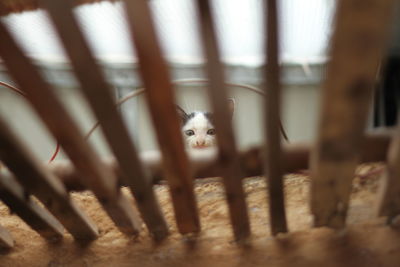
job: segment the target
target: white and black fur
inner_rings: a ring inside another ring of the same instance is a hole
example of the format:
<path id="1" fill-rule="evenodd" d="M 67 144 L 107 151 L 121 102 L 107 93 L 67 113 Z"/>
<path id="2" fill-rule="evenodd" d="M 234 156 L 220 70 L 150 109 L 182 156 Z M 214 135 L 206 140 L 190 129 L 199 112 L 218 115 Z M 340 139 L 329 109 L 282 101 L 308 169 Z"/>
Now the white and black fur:
<path id="1" fill-rule="evenodd" d="M 188 148 L 200 149 L 215 146 L 216 144 L 216 132 L 214 127 L 214 123 L 213 114 L 209 112 L 198 111 L 187 113 L 181 108 L 177 105 L 178 114 L 180 115 L 182 123 L 182 131 L 184 138 L 186 144 Z M 229 107 L 231 115 L 233 115 L 234 105 L 234 100 L 229 98 Z"/>

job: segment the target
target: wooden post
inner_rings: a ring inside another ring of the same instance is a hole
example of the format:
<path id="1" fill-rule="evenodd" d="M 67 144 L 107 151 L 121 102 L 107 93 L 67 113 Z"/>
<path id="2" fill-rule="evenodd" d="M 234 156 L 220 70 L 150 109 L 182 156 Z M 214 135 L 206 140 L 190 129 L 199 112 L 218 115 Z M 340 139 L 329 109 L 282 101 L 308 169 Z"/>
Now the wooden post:
<path id="1" fill-rule="evenodd" d="M 0 199 L 9 207 L 12 212 L 16 214 L 22 219 L 34 230 L 46 239 L 53 240 L 61 239 L 63 236 L 64 228 L 60 222 L 50 213 L 31 198 L 31 196 L 27 196 L 24 189 L 15 179 L 10 173 L 6 173 L 2 171 L 0 174 Z"/>
<path id="2" fill-rule="evenodd" d="M 175 100 L 173 89 L 170 80 L 167 66 L 162 56 L 159 44 L 147 0 L 125 0 L 128 22 L 131 31 L 131 35 L 139 62 L 141 75 L 146 91 L 146 99 L 150 110 L 150 114 L 157 134 L 158 143 L 163 155 L 163 165 L 170 189 L 177 225 L 181 234 L 200 231 L 200 226 L 188 159 L 184 149 L 179 120 L 174 102 Z"/>
<path id="3" fill-rule="evenodd" d="M 9 72 L 21 90 L 25 92 L 29 101 L 40 116 L 49 130 L 59 142 L 69 157 L 82 174 L 86 185 L 92 190 L 110 216 L 121 231 L 136 234 L 139 230 L 139 219 L 132 207 L 122 206 L 121 201 L 126 202 L 125 195 L 122 195 L 116 184 L 117 180 L 113 175 L 110 169 L 102 164 L 99 164 L 100 160 L 90 145 L 84 139 L 77 125 L 62 104 L 50 87 L 44 80 L 28 58 L 23 53 L 13 39 L 3 23 L 0 22 L 0 34 L 1 38 L 0 47 L 0 54 Z"/>
<path id="4" fill-rule="evenodd" d="M 239 160 L 232 125 L 231 115 L 228 106 L 228 97 L 222 65 L 220 61 L 220 56 L 210 6 L 209 0 L 197 0 L 197 6 L 199 13 L 200 31 L 202 38 L 204 54 L 206 55 L 206 71 L 210 82 L 207 90 L 212 108 L 213 112 L 218 148 L 219 149 L 218 162 L 220 166 L 226 193 L 226 197 L 229 209 L 230 219 L 233 229 L 234 235 L 236 240 L 242 240 L 247 238 L 250 234 L 250 228 L 246 202 L 242 184 L 243 172 Z"/>
<path id="5" fill-rule="evenodd" d="M 8 230 L 4 228 L 4 227 L 0 225 L 0 248 L 4 248 L 8 249 L 13 247 L 14 245 L 14 241 L 11 235 L 8 231 Z"/>
<path id="6" fill-rule="evenodd" d="M 92 239 L 96 238 L 98 234 L 98 230 L 94 223 L 72 202 L 62 183 L 54 176 L 50 172 L 46 172 L 39 162 L 37 162 L 34 156 L 30 154 L 26 148 L 16 139 L 14 135 L 4 122 L 0 118 L 0 158 L 15 175 L 19 182 L 28 190 L 28 194 L 32 193 L 42 202 L 76 239 Z"/>
<path id="7" fill-rule="evenodd" d="M 72 3 L 68 1 L 62 1 L 42 0 L 48 10 L 65 48 L 68 54 L 77 77 L 80 82 L 82 91 L 86 97 L 101 125 L 107 140 L 121 168 L 122 176 L 129 186 L 146 225 L 155 238 L 159 240 L 167 236 L 168 232 L 167 226 L 159 207 L 150 182 L 146 175 L 140 162 L 134 145 L 113 100 L 112 91 L 94 58 L 72 13 Z"/>
<path id="8" fill-rule="evenodd" d="M 279 45 L 278 22 L 277 5 L 275 0 L 264 0 L 264 13 L 266 17 L 264 25 L 266 32 L 265 36 L 267 37 L 265 50 L 267 55 L 266 62 L 266 66 L 264 75 L 265 79 L 265 84 L 264 88 L 266 96 L 265 109 L 265 148 L 266 152 L 265 161 L 265 173 L 268 184 L 268 188 L 269 210 L 271 226 L 271 233 L 274 235 L 281 233 L 287 232 L 287 226 L 284 201 L 284 196 L 282 176 L 283 172 L 282 166 L 281 139 L 280 133 L 281 129 L 280 119 L 281 93 L 279 55 Z"/>
<path id="9" fill-rule="evenodd" d="M 394 0 L 372 0 L 368 1 L 348 0 L 342 0 L 338 2 L 336 25 L 331 46 L 331 58 L 327 70 L 326 79 L 323 86 L 321 115 L 316 146 L 311 156 L 312 172 L 313 177 L 312 182 L 311 208 L 314 215 L 314 226 L 344 227 L 347 212 L 352 180 L 356 165 L 359 161 L 369 109 L 371 105 L 376 75 L 386 42 Z"/>
<path id="10" fill-rule="evenodd" d="M 388 216 L 388 223 L 396 216 L 400 214 L 400 125 L 395 136 L 394 136 L 388 151 L 388 162 L 386 172 L 381 182 L 379 189 L 380 189 L 378 197 L 377 206 L 377 216 Z"/>

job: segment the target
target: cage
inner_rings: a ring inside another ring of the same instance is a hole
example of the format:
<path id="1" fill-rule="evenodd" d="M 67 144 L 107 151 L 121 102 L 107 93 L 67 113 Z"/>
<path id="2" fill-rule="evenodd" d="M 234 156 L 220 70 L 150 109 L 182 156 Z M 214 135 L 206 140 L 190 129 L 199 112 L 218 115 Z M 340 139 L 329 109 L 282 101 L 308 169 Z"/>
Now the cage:
<path id="1" fill-rule="evenodd" d="M 259 1 L 262 8 L 263 63 L 259 68 L 262 78 L 262 143 L 248 148 L 238 147 L 226 100 L 230 96 L 223 66 L 211 0 L 194 0 L 199 36 L 199 44 L 206 59 L 202 64 L 206 84 L 204 90 L 213 112 L 217 139 L 216 147 L 199 150 L 185 150 L 176 107 L 175 90 L 170 73 L 171 67 L 166 63 L 150 6 L 152 1 L 138 0 L 123 0 L 122 5 L 128 28 L 125 36 L 134 49 L 138 62 L 138 75 L 144 87 L 130 95 L 144 94 L 142 101 L 146 103 L 158 151 L 139 152 L 135 126 L 129 128 L 115 98 L 125 93 L 112 87 L 103 66 L 98 62 L 74 11 L 75 6 L 86 5 L 90 8 L 89 1 L 21 1 L 0 1 L 0 14 L 5 16 L 11 13 L 40 8 L 47 13 L 68 59 L 79 89 L 99 126 L 110 151 L 110 157 L 103 157 L 85 138 L 83 130 L 34 59 L 28 55 L 4 21 L 0 21 L 0 57 L 12 81 L 2 85 L 22 95 L 64 154 L 64 158 L 46 162 L 35 154 L 5 118 L 0 118 L 0 243 L 1 247 L 0 266 L 129 266 L 137 264 L 141 266 L 257 266 L 263 264 L 274 266 L 398 266 L 400 251 L 398 228 L 399 200 L 399 134 L 395 129 L 369 130 L 371 107 L 379 75 L 379 67 L 384 58 L 395 1 L 338 1 L 327 66 L 321 88 L 319 120 L 313 142 L 284 141 L 281 122 L 282 94 L 277 0 Z"/>

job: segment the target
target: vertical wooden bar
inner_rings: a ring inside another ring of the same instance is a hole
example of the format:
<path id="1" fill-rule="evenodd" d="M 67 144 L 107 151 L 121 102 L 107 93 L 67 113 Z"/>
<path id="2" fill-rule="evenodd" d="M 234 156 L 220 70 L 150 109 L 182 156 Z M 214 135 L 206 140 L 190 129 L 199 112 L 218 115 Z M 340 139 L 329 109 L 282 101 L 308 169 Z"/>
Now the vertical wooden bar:
<path id="1" fill-rule="evenodd" d="M 140 162 L 133 143 L 113 100 L 112 89 L 105 80 L 105 78 L 96 62 L 72 13 L 72 3 L 68 1 L 62 1 L 42 0 L 45 6 L 48 10 L 65 48 L 70 58 L 75 73 L 81 84 L 81 89 L 88 100 L 103 129 L 106 138 L 110 146 L 120 165 L 123 176 L 128 184 L 143 218 L 147 226 L 156 239 L 163 239 L 168 233 L 167 226 L 159 207 L 154 193 L 150 179 L 145 173 L 143 167 Z"/>
<path id="2" fill-rule="evenodd" d="M 163 164 L 169 186 L 175 212 L 175 216 L 179 230 L 182 234 L 187 233 L 200 231 L 200 225 L 193 188 L 193 184 L 189 166 L 189 162 L 185 152 L 179 120 L 174 102 L 175 101 L 173 89 L 169 77 L 168 69 L 162 56 L 147 0 L 125 0 L 127 16 L 132 38 L 139 61 L 141 74 L 146 90 L 146 99 L 150 109 L 150 114 L 157 133 L 157 140 L 163 155 Z"/>
<path id="3" fill-rule="evenodd" d="M 393 4 L 393 0 L 374 0 L 368 1 L 342 0 L 338 2 L 336 25 L 331 45 L 331 60 L 327 68 L 326 79 L 323 85 L 321 115 L 316 146 L 311 155 L 312 180 L 311 205 L 315 226 L 327 226 L 335 228 L 340 228 L 344 226 L 347 212 L 352 180 L 356 166 L 358 162 L 369 110 L 372 100 L 377 70 L 386 43 Z"/>
<path id="4" fill-rule="evenodd" d="M 59 219 L 70 233 L 77 239 L 93 239 L 97 237 L 98 233 L 97 227 L 94 224 L 70 199 L 62 183 L 54 176 L 45 170 L 19 141 L 7 126 L 1 118 L 0 120 L 0 158 L 15 175 L 19 182 L 33 194 L 52 212 L 55 217 Z"/>
<path id="5" fill-rule="evenodd" d="M 398 126 L 397 132 L 392 141 L 389 147 L 388 156 L 387 168 L 380 185 L 377 204 L 377 216 L 388 216 L 388 223 L 395 217 L 400 214 L 400 126 Z"/>
<path id="6" fill-rule="evenodd" d="M 20 185 L 10 173 L 0 172 L 0 199 L 9 207 L 12 212 L 16 214 L 28 224 L 31 228 L 37 232 L 43 237 L 50 240 L 55 240 L 63 238 L 64 228 L 58 220 L 54 218 L 54 216 L 36 202 L 32 200 L 31 196 L 26 196 L 24 188 Z"/>
<path id="7" fill-rule="evenodd" d="M 208 93 L 213 111 L 219 151 L 219 163 L 221 167 L 228 205 L 229 209 L 230 219 L 235 237 L 238 241 L 247 238 L 250 234 L 250 228 L 248 215 L 242 183 L 243 174 L 239 160 L 228 105 L 228 96 L 226 87 L 224 83 L 224 74 L 222 65 L 220 61 L 220 57 L 209 0 L 196 0 L 199 12 L 200 30 L 202 37 L 204 54 L 207 56 L 206 70 L 210 83 L 208 89 Z"/>
<path id="8" fill-rule="evenodd" d="M 4 227 L 0 225 L 0 248 L 4 248 L 8 249 L 13 247 L 14 245 L 14 241 L 11 235 L 8 231 L 8 230 L 4 228 Z"/>
<path id="9" fill-rule="evenodd" d="M 79 171 L 85 177 L 84 182 L 94 193 L 116 225 L 123 232 L 136 234 L 139 230 L 140 225 L 139 220 L 133 208 L 122 204 L 128 200 L 117 187 L 117 180 L 109 168 L 100 162 L 100 160 L 92 148 L 84 139 L 77 125 L 68 113 L 49 85 L 44 80 L 31 62 L 22 52 L 10 35 L 4 24 L 0 22 L 0 34 L 1 38 L 0 47 L 0 54 L 9 72 L 21 89 L 27 94 L 27 98 L 40 116 L 50 131 L 59 142 L 71 160 Z"/>
<path id="10" fill-rule="evenodd" d="M 287 224 L 285 211 L 283 181 L 283 173 L 280 130 L 281 130 L 280 118 L 281 100 L 280 65 L 279 64 L 279 36 L 277 4 L 277 0 L 264 0 L 264 13 L 266 16 L 264 26 L 266 31 L 265 35 L 267 39 L 265 43 L 266 47 L 265 49 L 267 57 L 266 60 L 266 67 L 264 71 L 266 100 L 265 103 L 265 147 L 266 155 L 264 164 L 265 168 L 265 173 L 268 184 L 268 189 L 269 209 L 271 228 L 271 233 L 275 235 L 281 232 L 287 232 Z"/>

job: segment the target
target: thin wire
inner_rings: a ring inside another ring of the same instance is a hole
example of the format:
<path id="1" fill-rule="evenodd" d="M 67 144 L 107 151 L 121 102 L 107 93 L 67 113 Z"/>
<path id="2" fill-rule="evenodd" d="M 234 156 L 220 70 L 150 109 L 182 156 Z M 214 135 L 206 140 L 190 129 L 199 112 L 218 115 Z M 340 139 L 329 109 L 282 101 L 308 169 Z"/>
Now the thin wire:
<path id="1" fill-rule="evenodd" d="M 249 90 L 254 92 L 260 95 L 265 96 L 265 92 L 255 87 L 248 85 L 241 84 L 225 82 L 225 85 L 230 86 L 232 86 Z M 135 91 L 128 94 L 124 97 L 120 99 L 116 102 L 116 106 L 119 106 L 128 100 L 141 94 L 145 92 L 145 88 L 140 88 L 136 90 Z M 210 82 L 206 79 L 181 79 L 172 81 L 174 85 L 184 84 L 193 83 L 191 84 L 198 83 L 208 83 Z M 99 125 L 99 122 L 96 122 L 89 131 L 85 137 L 87 140 Z M 279 125 L 282 135 L 286 141 L 289 141 L 288 137 L 280 120 L 280 125 Z"/>
<path id="2" fill-rule="evenodd" d="M 55 150 L 52 156 L 49 160 L 48 163 L 52 163 L 50 162 L 54 161 L 60 150 L 60 146 L 59 142 L 57 142 Z"/>
<path id="3" fill-rule="evenodd" d="M 24 97 L 25 99 L 27 96 L 27 94 L 21 90 L 12 85 L 5 82 L 0 81 L 0 85 L 10 89 L 15 92 Z M 55 150 L 53 153 L 53 154 L 48 163 L 51 163 L 56 157 L 59 152 L 60 148 L 60 146 L 59 142 L 57 142 Z"/>
<path id="4" fill-rule="evenodd" d="M 17 93 L 23 96 L 24 97 L 26 97 L 26 93 L 15 87 L 14 86 L 4 82 L 0 81 L 0 85 L 1 85 L 8 88 Z"/>
<path id="5" fill-rule="evenodd" d="M 145 92 L 145 88 L 140 88 L 136 90 L 119 99 L 115 104 L 116 107 L 118 107 L 130 99 L 139 96 Z M 247 85 L 242 84 L 232 83 L 226 82 L 225 85 L 232 86 L 249 90 L 254 92 L 265 97 L 265 93 L 261 90 L 255 87 Z M 182 79 L 176 80 L 171 82 L 175 85 L 193 83 L 191 84 L 198 83 L 209 83 L 208 79 Z M 21 95 L 26 98 L 26 93 L 15 87 L 7 83 L 0 81 L 0 85 L 4 86 Z M 98 120 L 90 129 L 85 136 L 85 140 L 88 140 L 92 134 L 98 127 L 100 124 Z M 48 162 L 49 163 L 55 160 L 60 150 L 60 145 L 57 140 L 56 148 Z M 289 141 L 288 137 L 280 120 L 280 130 L 285 140 Z"/>

